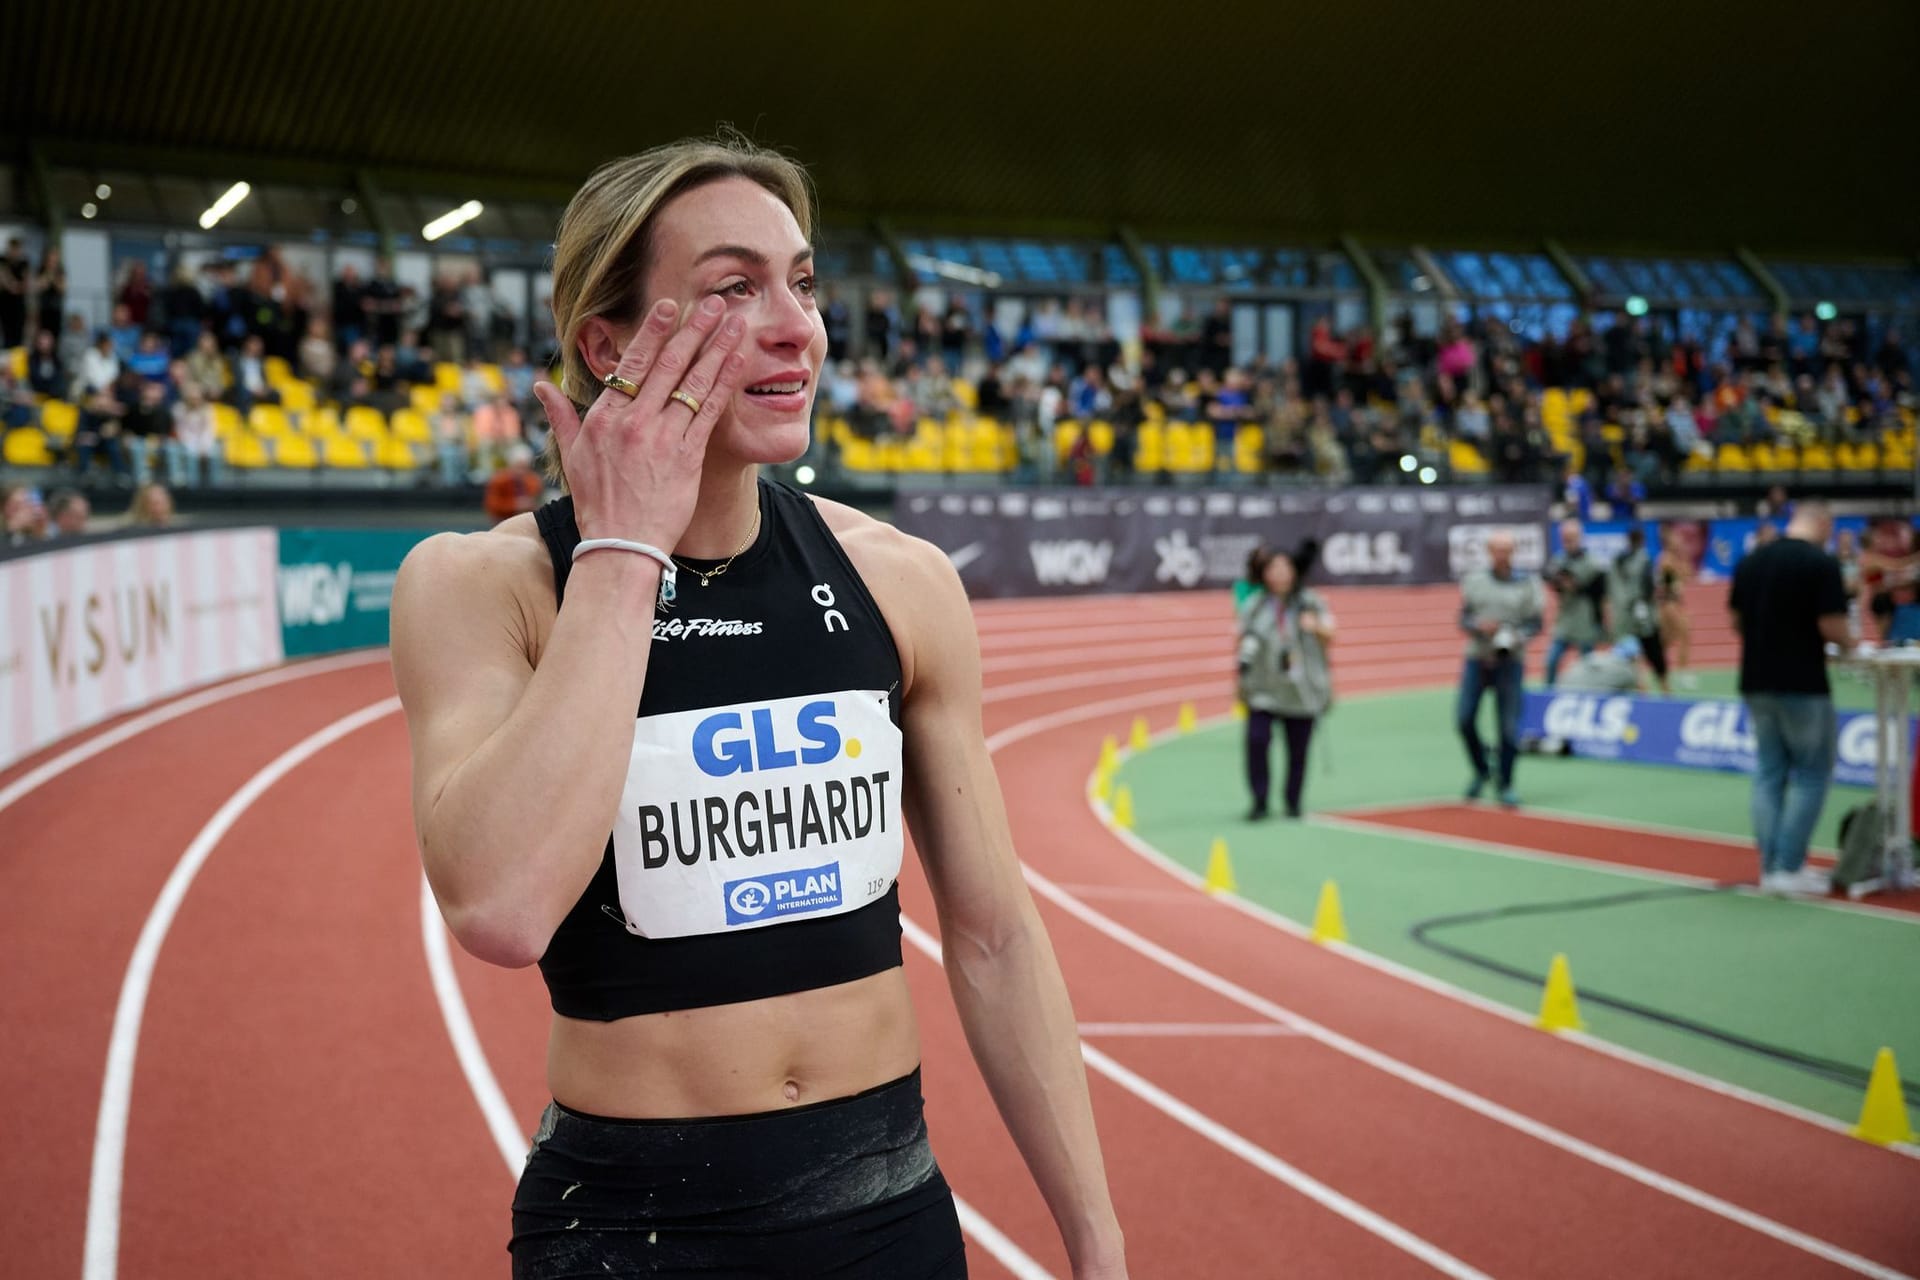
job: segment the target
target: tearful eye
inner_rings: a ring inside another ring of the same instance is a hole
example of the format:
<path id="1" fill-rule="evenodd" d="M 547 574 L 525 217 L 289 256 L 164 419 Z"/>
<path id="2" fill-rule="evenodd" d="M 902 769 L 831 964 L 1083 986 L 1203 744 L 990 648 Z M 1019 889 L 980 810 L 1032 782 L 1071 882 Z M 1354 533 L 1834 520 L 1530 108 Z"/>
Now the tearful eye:
<path id="1" fill-rule="evenodd" d="M 796 281 L 795 288 L 805 296 L 812 297 L 817 289 L 817 278 L 811 274 Z"/>

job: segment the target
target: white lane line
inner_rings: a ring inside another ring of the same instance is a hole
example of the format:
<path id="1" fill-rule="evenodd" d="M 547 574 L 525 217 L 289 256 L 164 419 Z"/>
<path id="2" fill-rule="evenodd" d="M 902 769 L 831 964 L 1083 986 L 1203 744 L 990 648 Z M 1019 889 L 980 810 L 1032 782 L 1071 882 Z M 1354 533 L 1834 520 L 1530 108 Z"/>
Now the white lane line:
<path id="1" fill-rule="evenodd" d="M 136 1055 L 144 1008 L 159 954 L 171 925 L 197 873 L 237 820 L 274 784 L 329 745 L 399 709 L 398 698 L 387 698 L 343 717 L 301 740 L 248 779 L 201 828 L 176 864 L 150 910 L 129 961 L 115 1009 L 94 1144 L 89 1187 L 83 1270 L 84 1280 L 114 1280 L 117 1270 L 125 1149 Z"/>
<path id="2" fill-rule="evenodd" d="M 1261 996 L 1134 932 L 1063 890 L 1024 862 L 1023 874 L 1034 891 L 1112 940 L 1253 1012 L 1296 1029 L 1340 1053 L 1536 1140 L 1775 1240 L 1876 1280 L 1909 1280 L 1903 1273 L 1704 1191 L 1551 1126 L 1359 1042 Z M 1051 728 L 1104 715 L 1107 711 L 1096 704 L 1010 726 L 988 739 L 989 754 Z M 1106 818 L 1095 801 L 1095 814 Z"/>
<path id="3" fill-rule="evenodd" d="M 1208 1023 L 1163 1022 L 1080 1022 L 1077 1029 L 1081 1036 L 1118 1037 L 1221 1037 L 1284 1038 L 1300 1035 L 1296 1030 L 1269 1022 Z"/>
<path id="4" fill-rule="evenodd" d="M 1323 1207 L 1456 1280 L 1489 1280 L 1485 1274 L 1376 1212 L 1337 1191 L 1135 1073 L 1082 1039 L 1079 1046 L 1087 1065 L 1155 1109 Z M 938 940 L 903 913 L 900 920 L 905 939 L 936 963 L 942 963 L 944 953 Z"/>
<path id="5" fill-rule="evenodd" d="M 1341 813 L 1315 813 L 1307 816 L 1308 824 L 1376 836 L 1404 838 L 1410 842 L 1452 847 L 1533 864 L 1571 866 L 1622 879 L 1652 880 L 1687 887 L 1713 889 L 1723 883 L 1712 878 L 1558 852 L 1549 852 L 1482 838 L 1428 830 Z"/>
<path id="6" fill-rule="evenodd" d="M 475 1031 L 451 957 L 447 931 L 424 873 L 421 879 L 420 913 L 422 940 L 433 989 L 459 1065 L 510 1177 L 518 1182 L 532 1142 L 519 1127 Z M 953 1198 L 962 1229 L 1019 1280 L 1055 1280 L 1051 1274 L 956 1193 Z"/>
<path id="7" fill-rule="evenodd" d="M 0 812 L 46 783 L 107 750 L 153 728 L 209 706 L 265 688 L 357 666 L 386 661 L 387 651 L 379 649 L 295 664 L 226 683 L 184 697 L 126 721 L 83 742 L 29 770 L 0 790 Z"/>

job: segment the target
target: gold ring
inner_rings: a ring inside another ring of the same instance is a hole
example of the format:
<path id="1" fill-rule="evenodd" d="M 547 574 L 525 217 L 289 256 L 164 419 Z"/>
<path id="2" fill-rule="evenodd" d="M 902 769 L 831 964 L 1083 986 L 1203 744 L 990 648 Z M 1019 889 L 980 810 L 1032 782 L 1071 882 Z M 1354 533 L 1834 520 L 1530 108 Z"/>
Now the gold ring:
<path id="1" fill-rule="evenodd" d="M 636 383 L 615 373 L 609 373 L 601 379 L 604 386 L 618 391 L 631 399 L 636 397 L 640 388 Z"/>
<path id="2" fill-rule="evenodd" d="M 670 392 L 668 398 L 685 405 L 696 415 L 701 411 L 701 401 L 683 390 L 677 388 Z"/>

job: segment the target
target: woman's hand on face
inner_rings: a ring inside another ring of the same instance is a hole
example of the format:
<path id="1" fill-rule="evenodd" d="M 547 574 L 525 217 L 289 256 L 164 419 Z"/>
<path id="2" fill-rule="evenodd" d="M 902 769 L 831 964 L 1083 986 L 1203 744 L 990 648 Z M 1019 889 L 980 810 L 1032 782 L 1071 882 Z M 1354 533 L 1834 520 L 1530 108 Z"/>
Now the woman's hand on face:
<path id="1" fill-rule="evenodd" d="M 534 388 L 558 440 L 582 538 L 625 538 L 672 550 L 692 517 L 709 434 L 739 388 L 746 361 L 738 349 L 745 327 L 740 317 L 724 317 L 725 305 L 717 298 L 706 298 L 677 332 L 673 328 L 678 309 L 671 300 L 654 303 L 612 371 L 640 387 L 633 397 L 612 388 L 604 388 L 581 419 L 566 396 L 548 382 Z M 700 403 L 698 412 L 671 396 L 677 389 Z"/>

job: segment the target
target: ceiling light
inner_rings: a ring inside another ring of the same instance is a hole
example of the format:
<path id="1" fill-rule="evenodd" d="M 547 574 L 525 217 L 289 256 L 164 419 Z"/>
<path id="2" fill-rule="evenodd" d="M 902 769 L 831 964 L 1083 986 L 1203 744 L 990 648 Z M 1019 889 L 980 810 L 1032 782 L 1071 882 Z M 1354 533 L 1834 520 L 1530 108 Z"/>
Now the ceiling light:
<path id="1" fill-rule="evenodd" d="M 1824 322 L 1833 320 L 1837 315 L 1837 307 L 1832 302 L 1823 300 L 1817 303 L 1814 309 L 1814 313 L 1817 319 Z"/>
<path id="2" fill-rule="evenodd" d="M 80 211 L 83 218 L 91 219 L 96 216 L 98 209 L 95 203 L 90 201 L 83 204 Z"/>
<path id="3" fill-rule="evenodd" d="M 105 200 L 111 197 L 112 189 L 110 185 L 105 183 L 101 183 L 96 188 L 95 194 L 98 199 Z"/>
<path id="4" fill-rule="evenodd" d="M 1637 317 L 1645 315 L 1648 310 L 1648 304 L 1646 299 L 1639 295 L 1632 295 L 1625 299 L 1624 310 L 1630 316 Z"/>
<path id="5" fill-rule="evenodd" d="M 352 215 L 356 213 L 358 208 L 357 201 L 351 197 L 346 197 L 340 203 L 340 211 L 346 215 Z"/>
<path id="6" fill-rule="evenodd" d="M 1399 466 L 1403 472 L 1410 473 L 1414 472 L 1418 466 L 1418 462 L 1414 455 L 1410 454 L 1404 454 L 1400 459 Z"/>
<path id="7" fill-rule="evenodd" d="M 1430 485 L 1435 483 L 1438 477 L 1437 470 L 1431 466 L 1421 467 L 1418 476 L 1419 480 L 1424 484 Z"/>
<path id="8" fill-rule="evenodd" d="M 200 216 L 199 225 L 202 230 L 209 230 L 225 217 L 249 195 L 251 190 L 250 184 L 243 181 L 234 184 Z"/>
<path id="9" fill-rule="evenodd" d="M 946 279 L 990 289 L 998 288 L 1002 283 L 1002 277 L 997 273 L 921 254 L 906 254 L 905 261 L 912 270 L 928 272 Z"/>
<path id="10" fill-rule="evenodd" d="M 427 223 L 422 230 L 422 237 L 428 241 L 435 241 L 482 214 L 484 206 L 478 200 L 469 200 L 464 204 Z"/>

